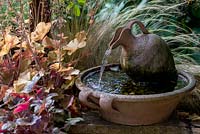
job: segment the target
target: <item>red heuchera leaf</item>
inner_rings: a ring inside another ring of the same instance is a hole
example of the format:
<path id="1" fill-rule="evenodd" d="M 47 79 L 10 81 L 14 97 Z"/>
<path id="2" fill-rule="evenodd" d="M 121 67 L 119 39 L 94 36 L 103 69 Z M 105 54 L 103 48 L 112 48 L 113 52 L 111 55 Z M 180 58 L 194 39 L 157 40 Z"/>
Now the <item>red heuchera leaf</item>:
<path id="1" fill-rule="evenodd" d="M 27 102 L 19 104 L 17 107 L 17 108 L 14 109 L 13 114 L 14 114 L 24 111 L 28 109 L 30 105 L 30 102 L 28 100 Z"/>
<path id="2" fill-rule="evenodd" d="M 42 93 L 43 89 L 42 88 L 40 89 L 36 89 L 36 94 L 39 95 Z"/>
<path id="3" fill-rule="evenodd" d="M 24 99 L 26 101 L 27 101 L 31 98 L 30 97 L 28 94 L 22 93 L 11 93 L 11 96 L 18 97 Z"/>
<path id="4" fill-rule="evenodd" d="M 0 133 L 5 133 L 9 131 L 6 130 L 1 130 L 0 128 Z"/>

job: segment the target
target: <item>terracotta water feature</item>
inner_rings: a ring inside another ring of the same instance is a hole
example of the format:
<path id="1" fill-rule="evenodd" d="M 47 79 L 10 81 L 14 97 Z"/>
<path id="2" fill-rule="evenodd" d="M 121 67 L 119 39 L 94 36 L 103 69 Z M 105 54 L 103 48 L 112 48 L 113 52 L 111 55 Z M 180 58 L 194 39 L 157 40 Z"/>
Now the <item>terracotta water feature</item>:
<path id="1" fill-rule="evenodd" d="M 189 74 L 180 70 L 177 71 L 175 67 L 172 55 L 166 43 L 159 36 L 149 33 L 141 22 L 137 20 L 130 21 L 125 27 L 118 28 L 109 45 L 109 50 L 113 49 L 119 46 L 122 46 L 122 52 L 120 60 L 120 64 L 109 64 L 104 66 L 105 70 L 101 66 L 91 68 L 82 72 L 76 81 L 76 85 L 80 90 L 79 97 L 80 101 L 89 107 L 99 110 L 103 119 L 116 123 L 130 125 L 146 125 L 160 122 L 166 120 L 171 114 L 183 96 L 184 96 L 195 87 L 195 81 L 192 75 Z M 138 24 L 144 34 L 136 36 L 132 35 L 131 30 L 132 24 Z M 102 76 L 102 69 L 104 72 L 100 82 L 100 87 L 98 87 L 99 83 L 99 75 Z"/>
<path id="2" fill-rule="evenodd" d="M 168 46 L 164 40 L 160 37 L 158 35 L 149 33 L 148 31 L 141 22 L 137 20 L 133 20 L 128 23 L 125 27 L 121 27 L 117 29 L 115 34 L 110 43 L 109 44 L 110 48 L 114 49 L 115 48 L 119 46 L 119 45 L 122 46 L 122 52 L 120 58 L 120 63 L 122 68 L 133 80 L 136 84 L 143 83 L 143 85 L 145 84 L 149 86 L 174 86 L 176 83 L 177 77 L 177 73 L 174 62 L 172 54 Z M 142 34 L 136 36 L 131 33 L 131 29 L 134 24 L 138 24 L 142 32 Z"/>

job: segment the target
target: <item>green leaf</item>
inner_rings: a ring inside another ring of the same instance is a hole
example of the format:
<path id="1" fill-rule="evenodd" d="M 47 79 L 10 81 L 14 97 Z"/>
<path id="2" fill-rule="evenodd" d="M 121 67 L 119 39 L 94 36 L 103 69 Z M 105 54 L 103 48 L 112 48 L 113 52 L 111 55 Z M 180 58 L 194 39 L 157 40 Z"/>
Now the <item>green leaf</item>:
<path id="1" fill-rule="evenodd" d="M 79 17 L 80 15 L 80 10 L 79 5 L 75 5 L 74 8 L 74 15 Z"/>
<path id="2" fill-rule="evenodd" d="M 86 2 L 86 0 L 78 0 L 78 2 L 80 5 L 84 5 Z"/>
<path id="3" fill-rule="evenodd" d="M 74 5 L 74 3 L 73 2 L 69 2 L 68 6 L 66 8 L 67 11 L 71 10 Z"/>
<path id="4" fill-rule="evenodd" d="M 64 3 L 65 1 L 64 0 L 60 0 L 59 2 Z"/>

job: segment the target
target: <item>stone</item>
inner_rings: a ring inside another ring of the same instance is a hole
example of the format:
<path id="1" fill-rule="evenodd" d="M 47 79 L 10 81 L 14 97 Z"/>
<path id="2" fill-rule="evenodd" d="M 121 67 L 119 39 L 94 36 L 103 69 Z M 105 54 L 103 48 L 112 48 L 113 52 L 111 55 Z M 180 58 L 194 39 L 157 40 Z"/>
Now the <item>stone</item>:
<path id="1" fill-rule="evenodd" d="M 181 122 L 176 119 L 173 118 L 168 121 L 158 124 L 151 125 L 145 126 L 134 126 L 122 125 L 109 122 L 106 121 L 102 119 L 97 111 L 89 111 L 82 115 L 85 121 L 77 124 L 77 125 L 71 127 L 69 131 L 69 134 L 190 134 L 190 130 L 186 123 Z"/>

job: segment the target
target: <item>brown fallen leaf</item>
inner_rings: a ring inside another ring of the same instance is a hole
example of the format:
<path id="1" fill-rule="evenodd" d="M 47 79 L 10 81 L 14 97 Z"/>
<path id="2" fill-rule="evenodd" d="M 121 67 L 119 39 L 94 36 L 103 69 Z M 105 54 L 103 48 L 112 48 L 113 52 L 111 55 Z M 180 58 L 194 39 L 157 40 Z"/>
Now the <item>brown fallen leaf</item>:
<path id="1" fill-rule="evenodd" d="M 21 73 L 20 74 L 17 80 L 15 80 L 13 84 L 13 88 L 15 91 L 16 92 L 21 92 L 28 83 L 30 83 L 35 75 L 38 74 L 37 70 L 33 69 L 28 69 L 23 72 Z M 41 70 L 39 73 L 42 72 Z"/>
<path id="2" fill-rule="evenodd" d="M 189 119 L 192 121 L 200 121 L 200 116 L 196 114 L 193 114 L 189 116 Z"/>
<path id="3" fill-rule="evenodd" d="M 4 33 L 3 37 L 1 37 L 0 46 L 1 50 L 0 52 L 0 56 L 1 56 L 5 55 L 9 53 L 10 49 L 14 47 L 20 42 L 18 37 L 14 35 L 11 35 L 10 30 L 11 29 L 9 26 L 7 29 L 6 27 L 5 34 Z"/>
<path id="4" fill-rule="evenodd" d="M 86 46 L 86 32 L 84 31 L 80 31 L 82 32 L 77 33 L 75 37 L 76 37 L 74 40 L 70 41 L 67 45 L 63 47 L 63 50 L 67 50 L 68 51 L 68 55 L 70 55 L 74 53 L 77 49 L 82 48 Z"/>
<path id="5" fill-rule="evenodd" d="M 13 86 L 16 92 L 20 92 L 31 79 L 31 73 L 28 71 L 24 71 L 26 72 L 21 73 L 17 81 L 16 79 L 13 84 Z"/>
<path id="6" fill-rule="evenodd" d="M 41 22 L 37 24 L 35 31 L 31 33 L 31 41 L 37 41 L 42 40 L 49 31 L 51 27 L 51 23 L 49 22 L 50 23 Z"/>
<path id="7" fill-rule="evenodd" d="M 56 70 L 61 73 L 65 73 L 66 78 L 65 76 L 65 78 L 68 79 L 71 77 L 67 77 L 73 75 L 78 75 L 80 71 L 80 70 L 75 69 L 72 67 L 65 67 L 59 64 L 60 63 L 55 63 L 50 66 L 50 69 L 55 70 Z"/>

